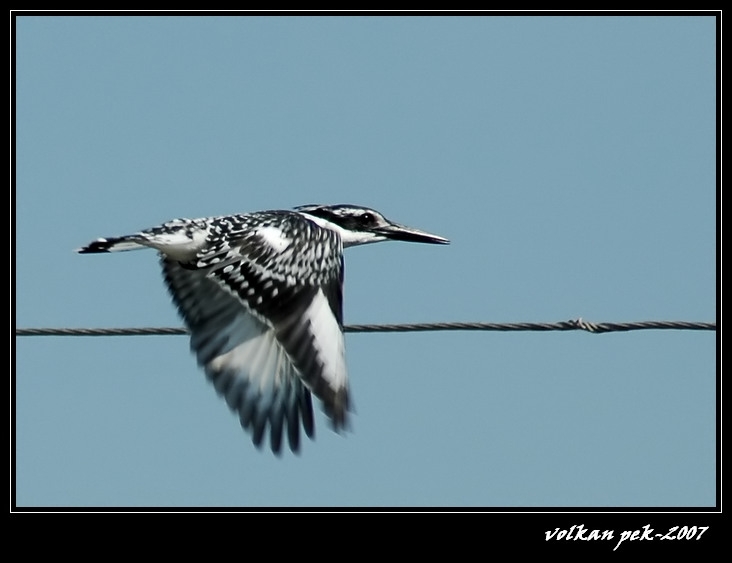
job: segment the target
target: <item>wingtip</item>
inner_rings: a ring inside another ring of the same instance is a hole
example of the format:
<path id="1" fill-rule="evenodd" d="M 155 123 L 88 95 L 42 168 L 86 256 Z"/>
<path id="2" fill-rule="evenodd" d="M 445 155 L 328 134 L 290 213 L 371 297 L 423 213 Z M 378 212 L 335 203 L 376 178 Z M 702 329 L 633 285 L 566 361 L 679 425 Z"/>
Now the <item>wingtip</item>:
<path id="1" fill-rule="evenodd" d="M 350 404 L 349 394 L 347 389 L 343 388 L 334 393 L 328 402 L 323 402 L 323 407 L 329 421 L 332 430 L 339 434 L 351 430 L 350 417 L 349 415 L 352 411 Z"/>

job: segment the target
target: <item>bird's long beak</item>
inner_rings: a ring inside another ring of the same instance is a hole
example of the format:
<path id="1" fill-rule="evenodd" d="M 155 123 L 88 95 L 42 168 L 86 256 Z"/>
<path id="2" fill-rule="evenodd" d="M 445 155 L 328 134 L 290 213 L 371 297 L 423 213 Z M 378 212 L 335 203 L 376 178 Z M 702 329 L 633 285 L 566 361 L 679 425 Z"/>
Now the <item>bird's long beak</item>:
<path id="1" fill-rule="evenodd" d="M 393 223 L 392 223 L 376 230 L 377 233 L 391 240 L 435 244 L 449 244 L 449 240 L 443 237 L 413 228 Z"/>

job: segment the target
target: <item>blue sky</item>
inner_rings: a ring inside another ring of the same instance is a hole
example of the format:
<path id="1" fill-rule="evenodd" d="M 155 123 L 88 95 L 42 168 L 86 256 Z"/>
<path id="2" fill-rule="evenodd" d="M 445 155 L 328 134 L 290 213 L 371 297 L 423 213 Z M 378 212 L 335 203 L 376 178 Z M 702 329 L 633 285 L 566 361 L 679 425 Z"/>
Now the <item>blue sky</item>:
<path id="1" fill-rule="evenodd" d="M 655 320 L 716 321 L 715 20 L 712 16 L 597 16 L 330 17 L 220 17 L 20 16 L 16 21 L 15 315 L 17 327 L 123 327 L 180 326 L 152 251 L 83 257 L 72 251 L 96 237 L 126 234 L 177 217 L 199 217 L 317 203 L 355 203 L 375 207 L 394 220 L 451 238 L 449 247 L 386 243 L 346 251 L 345 317 L 348 324 L 449 321 L 553 322 L 580 317 L 595 322 Z M 299 456 L 258 451 L 199 371 L 183 336 L 111 337 L 15 337 L 15 479 L 17 506 L 116 507 L 412 506 L 423 507 L 712 507 L 716 501 L 716 333 L 682 331 L 644 331 L 612 334 L 459 332 L 346 335 L 348 361 L 356 412 L 351 433 L 336 436 L 318 411 L 316 435 Z"/>

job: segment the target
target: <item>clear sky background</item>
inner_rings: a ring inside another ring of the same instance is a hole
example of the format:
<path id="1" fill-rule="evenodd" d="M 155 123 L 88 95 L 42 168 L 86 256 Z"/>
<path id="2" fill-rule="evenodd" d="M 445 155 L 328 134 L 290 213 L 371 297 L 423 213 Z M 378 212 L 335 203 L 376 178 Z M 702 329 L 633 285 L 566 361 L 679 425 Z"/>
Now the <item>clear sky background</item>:
<path id="1" fill-rule="evenodd" d="M 178 217 L 197 217 L 319 203 L 354 203 L 375 207 L 391 219 L 451 238 L 451 246 L 384 243 L 346 251 L 345 315 L 347 324 L 450 321 L 555 322 L 580 317 L 591 321 L 716 320 L 715 27 L 714 17 L 598 17 L 118 17 L 18 17 L 17 26 L 15 245 L 16 327 L 127 327 L 180 326 L 152 251 L 92 256 L 76 255 L 73 250 L 97 237 L 126 234 Z M 351 432 L 341 437 L 329 429 L 318 405 L 316 437 L 298 456 L 258 451 L 197 367 L 185 337 L 15 337 L 16 502 L 18 506 L 262 506 L 709 507 L 715 504 L 715 332 L 641 331 L 598 335 L 581 332 L 453 332 L 346 335 L 348 362 L 356 411 Z"/>

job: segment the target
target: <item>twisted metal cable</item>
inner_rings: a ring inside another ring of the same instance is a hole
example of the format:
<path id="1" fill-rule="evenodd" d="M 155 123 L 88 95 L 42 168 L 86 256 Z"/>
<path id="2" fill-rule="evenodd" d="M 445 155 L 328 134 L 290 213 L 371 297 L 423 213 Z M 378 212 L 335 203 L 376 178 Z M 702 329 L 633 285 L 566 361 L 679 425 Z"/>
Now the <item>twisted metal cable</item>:
<path id="1" fill-rule="evenodd" d="M 553 323 L 501 323 L 467 322 L 380 324 L 361 324 L 344 326 L 344 331 L 349 333 L 455 331 L 567 331 L 580 330 L 593 333 L 624 332 L 638 330 L 696 330 L 717 331 L 716 323 L 676 321 L 648 321 L 617 323 L 593 323 L 580 318 L 571 320 Z M 16 328 L 15 336 L 139 336 L 162 335 L 184 335 L 189 333 L 186 328 L 164 327 L 144 327 L 142 328 Z"/>

